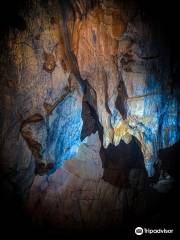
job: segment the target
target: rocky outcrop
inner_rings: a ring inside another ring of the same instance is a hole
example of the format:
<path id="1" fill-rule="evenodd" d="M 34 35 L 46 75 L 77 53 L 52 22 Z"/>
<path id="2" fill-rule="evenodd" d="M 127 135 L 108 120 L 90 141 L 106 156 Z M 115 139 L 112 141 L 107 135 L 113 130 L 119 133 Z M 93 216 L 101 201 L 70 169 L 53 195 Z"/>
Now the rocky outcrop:
<path id="1" fill-rule="evenodd" d="M 93 1 L 77 0 L 59 1 L 55 0 L 43 1 L 37 0 L 28 2 L 18 13 L 18 22 L 9 29 L 1 43 L 3 47 L 0 59 L 0 68 L 1 80 L 0 85 L 1 115 L 0 119 L 1 143 L 1 164 L 3 184 L 13 185 L 21 199 L 27 197 L 27 204 L 36 222 L 49 221 L 52 225 L 79 228 L 84 226 L 99 227 L 121 223 L 127 218 L 129 209 L 136 209 L 141 202 L 141 192 L 145 197 L 148 183 L 147 176 L 151 177 L 155 176 L 154 166 L 159 162 L 158 151 L 170 147 L 180 139 L 179 90 L 176 86 L 175 73 L 170 58 L 171 54 L 160 33 L 160 26 L 154 25 L 151 19 L 146 18 L 139 5 L 133 1 L 91 0 Z M 140 195 L 136 193 L 140 190 Z"/>

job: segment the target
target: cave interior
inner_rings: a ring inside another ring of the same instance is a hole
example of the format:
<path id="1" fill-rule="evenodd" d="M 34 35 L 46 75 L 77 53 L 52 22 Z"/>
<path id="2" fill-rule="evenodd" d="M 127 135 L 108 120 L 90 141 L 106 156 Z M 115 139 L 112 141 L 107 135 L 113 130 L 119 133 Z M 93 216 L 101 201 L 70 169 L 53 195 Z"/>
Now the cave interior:
<path id="1" fill-rule="evenodd" d="M 23 236 L 22 232 L 28 232 L 29 236 L 59 236 L 89 232 L 93 234 L 119 233 L 133 234 L 135 226 L 169 227 L 175 229 L 178 206 L 179 170 L 178 160 L 180 147 L 180 65 L 179 38 L 177 31 L 179 16 L 176 5 L 154 1 L 96 0 L 30 0 L 13 2 L 9 0 L 4 2 L 0 12 L 1 37 L 0 42 L 0 164 L 0 198 L 1 226 L 6 235 L 15 234 Z M 14 229 L 10 233 L 7 229 Z"/>

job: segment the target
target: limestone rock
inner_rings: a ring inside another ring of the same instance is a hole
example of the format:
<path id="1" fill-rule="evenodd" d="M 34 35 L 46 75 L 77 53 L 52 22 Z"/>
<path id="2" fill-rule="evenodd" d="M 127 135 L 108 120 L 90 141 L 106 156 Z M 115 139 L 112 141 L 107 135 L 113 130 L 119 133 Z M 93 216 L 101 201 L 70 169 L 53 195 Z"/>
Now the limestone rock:
<path id="1" fill-rule="evenodd" d="M 23 199 L 33 215 L 35 222 L 43 222 L 47 221 L 57 226 L 73 226 L 79 228 L 84 226 L 105 227 L 111 224 L 120 224 L 127 218 L 129 209 L 141 205 L 146 206 L 146 187 L 147 175 L 153 179 L 155 173 L 154 164 L 159 162 L 158 151 L 174 145 L 180 138 L 180 119 L 179 88 L 177 87 L 176 64 L 171 61 L 172 52 L 166 44 L 156 25 L 140 11 L 139 6 L 135 1 L 89 0 L 50 0 L 46 1 L 36 0 L 30 0 L 18 13 L 18 18 L 20 22 L 10 26 L 0 40 L 2 51 L 0 55 L 0 133 L 0 145 L 1 155 L 0 168 L 2 172 L 3 184 Z M 135 194 L 139 196 L 136 204 Z"/>

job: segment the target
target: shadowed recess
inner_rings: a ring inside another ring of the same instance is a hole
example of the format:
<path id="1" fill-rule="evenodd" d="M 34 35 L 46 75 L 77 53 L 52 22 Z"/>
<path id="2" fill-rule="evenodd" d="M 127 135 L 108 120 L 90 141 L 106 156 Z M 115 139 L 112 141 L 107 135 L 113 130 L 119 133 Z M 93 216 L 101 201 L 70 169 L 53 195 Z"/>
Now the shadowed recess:
<path id="1" fill-rule="evenodd" d="M 124 185 L 127 182 L 130 170 L 133 169 L 144 169 L 145 172 L 145 168 L 143 155 L 140 149 L 140 144 L 137 139 L 133 136 L 132 135 L 132 139 L 129 144 L 123 143 L 125 142 L 121 140 L 118 146 L 113 146 L 115 145 L 110 144 L 107 149 L 104 149 L 104 153 L 105 157 L 103 163 L 104 172 L 103 177 L 104 180 L 116 186 L 120 187 Z"/>

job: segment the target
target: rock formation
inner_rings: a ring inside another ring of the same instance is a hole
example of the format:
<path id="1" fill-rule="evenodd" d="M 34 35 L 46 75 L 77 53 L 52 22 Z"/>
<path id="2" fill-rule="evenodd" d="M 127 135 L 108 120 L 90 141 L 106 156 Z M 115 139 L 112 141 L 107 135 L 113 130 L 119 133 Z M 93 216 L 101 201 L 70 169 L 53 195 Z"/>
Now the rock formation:
<path id="1" fill-rule="evenodd" d="M 92 0 L 87 1 L 83 0 L 51 0 L 45 1 L 35 0 L 26 2 L 25 6 L 18 11 L 18 21 L 12 25 L 1 40 L 2 52 L 0 58 L 1 85 L 0 89 L 1 111 L 0 123 L 1 139 L 1 153 L 2 185 L 13 192 L 16 185 L 16 194 L 25 201 L 27 211 L 31 213 L 33 220 L 38 223 L 47 222 L 51 225 L 61 228 L 65 227 L 81 228 L 85 227 L 100 228 L 105 226 L 121 224 L 128 215 L 127 209 L 137 209 L 141 202 L 141 193 L 146 192 L 149 177 L 155 177 L 155 166 L 159 163 L 158 152 L 175 144 L 180 139 L 179 90 L 176 79 L 176 70 L 171 61 L 171 51 L 163 39 L 160 26 L 152 22 L 141 10 L 139 4 L 132 1 Z M 147 195 L 144 201 L 148 201 Z"/>

